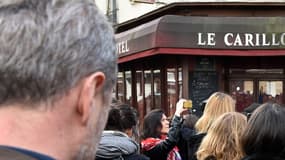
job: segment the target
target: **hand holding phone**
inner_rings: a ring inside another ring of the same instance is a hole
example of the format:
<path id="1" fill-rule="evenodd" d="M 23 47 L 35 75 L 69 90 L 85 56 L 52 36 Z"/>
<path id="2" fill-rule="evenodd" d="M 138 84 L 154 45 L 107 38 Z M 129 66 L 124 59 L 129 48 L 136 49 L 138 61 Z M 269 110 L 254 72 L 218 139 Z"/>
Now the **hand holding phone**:
<path id="1" fill-rule="evenodd" d="M 192 101 L 191 100 L 187 100 L 183 102 L 183 108 L 187 109 L 191 109 L 192 107 Z"/>

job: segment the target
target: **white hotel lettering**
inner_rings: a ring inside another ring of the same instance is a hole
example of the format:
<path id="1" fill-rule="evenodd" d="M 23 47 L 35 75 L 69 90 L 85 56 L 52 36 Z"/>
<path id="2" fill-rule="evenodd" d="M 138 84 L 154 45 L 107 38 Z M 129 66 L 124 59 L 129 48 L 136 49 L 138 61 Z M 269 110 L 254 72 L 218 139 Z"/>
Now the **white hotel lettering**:
<path id="1" fill-rule="evenodd" d="M 117 43 L 116 45 L 117 49 L 117 54 L 121 54 L 129 52 L 128 41 L 127 39 L 126 41 L 122 41 Z"/>
<path id="2" fill-rule="evenodd" d="M 205 45 L 214 46 L 215 44 L 215 38 L 214 40 L 215 36 L 215 33 L 207 33 L 207 36 L 206 41 L 204 38 L 203 40 L 202 33 L 198 33 L 198 45 Z"/>
<path id="3" fill-rule="evenodd" d="M 274 46 L 285 46 L 285 33 L 280 34 L 278 35 L 275 33 L 268 34 L 264 33 L 225 33 L 223 37 L 224 42 L 223 40 L 224 45 L 229 47 L 234 46 L 238 46 L 243 47 L 241 46 L 252 47 L 258 47 L 263 46 L 261 47 Z M 197 45 L 200 46 L 215 46 L 216 44 L 215 38 L 216 34 L 214 33 L 198 33 L 197 36 L 198 40 Z"/>

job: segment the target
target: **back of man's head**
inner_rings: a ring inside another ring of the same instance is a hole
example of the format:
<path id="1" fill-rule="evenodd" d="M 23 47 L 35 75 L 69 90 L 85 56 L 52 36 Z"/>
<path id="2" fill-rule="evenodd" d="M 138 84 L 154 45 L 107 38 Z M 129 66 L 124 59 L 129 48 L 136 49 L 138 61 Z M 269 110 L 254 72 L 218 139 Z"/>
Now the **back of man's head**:
<path id="1" fill-rule="evenodd" d="M 69 159 L 93 159 L 97 142 L 106 121 L 108 109 L 110 105 L 112 88 L 116 80 L 117 60 L 113 30 L 104 16 L 100 13 L 92 0 L 0 0 L 0 130 L 6 130 L 0 133 L 0 144 L 22 147 L 51 155 L 58 159 L 64 160 Z"/>
<path id="2" fill-rule="evenodd" d="M 34 103 L 47 101 L 64 94 L 74 87 L 79 80 L 88 75 L 97 71 L 105 72 L 107 81 L 105 86 L 106 90 L 110 90 L 115 80 L 116 57 L 114 55 L 115 48 L 110 26 L 106 23 L 106 19 L 102 16 L 94 6 L 92 1 L 85 0 L 0 0 L 0 105 L 18 103 Z"/>
<path id="3" fill-rule="evenodd" d="M 116 105 L 112 106 L 109 112 L 108 119 L 106 125 L 105 130 L 115 130 L 124 132 L 124 131 L 128 129 L 132 129 L 137 123 L 137 113 L 132 107 L 127 104 L 114 104 Z"/>

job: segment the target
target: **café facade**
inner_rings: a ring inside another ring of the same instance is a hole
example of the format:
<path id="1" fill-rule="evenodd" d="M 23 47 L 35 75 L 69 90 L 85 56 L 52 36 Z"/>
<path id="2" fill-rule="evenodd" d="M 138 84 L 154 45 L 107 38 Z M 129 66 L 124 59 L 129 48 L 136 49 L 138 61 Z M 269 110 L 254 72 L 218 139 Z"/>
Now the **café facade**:
<path id="1" fill-rule="evenodd" d="M 179 3 L 154 12 L 132 21 L 117 26 L 116 37 L 119 69 L 118 78 L 115 94 L 116 98 L 137 108 L 140 114 L 140 119 L 152 109 L 161 108 L 170 116 L 174 114 L 176 101 L 180 98 L 192 99 L 195 114 L 202 115 L 201 105 L 213 92 L 220 91 L 228 93 L 236 99 L 236 109 L 241 112 L 246 107 L 254 103 L 263 103 L 271 100 L 282 105 L 285 101 L 284 91 L 285 77 L 285 19 L 282 6 L 280 10 L 276 10 L 275 4 L 253 4 L 249 3 L 243 4 L 230 3 L 216 4 L 213 12 L 213 4 L 187 3 Z M 181 9 L 186 8 L 182 14 Z M 261 13 L 254 15 L 249 13 Z M 174 12 L 175 7 L 179 8 Z M 193 13 L 201 13 L 196 15 Z"/>

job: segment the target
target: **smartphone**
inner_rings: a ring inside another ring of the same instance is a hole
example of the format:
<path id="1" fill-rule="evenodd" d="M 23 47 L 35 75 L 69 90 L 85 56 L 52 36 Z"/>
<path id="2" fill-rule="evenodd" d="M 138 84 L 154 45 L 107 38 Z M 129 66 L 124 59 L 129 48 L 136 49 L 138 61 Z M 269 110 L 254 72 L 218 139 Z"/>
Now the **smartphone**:
<path id="1" fill-rule="evenodd" d="M 183 108 L 187 109 L 191 109 L 192 107 L 192 101 L 191 100 L 187 100 L 183 102 Z"/>

